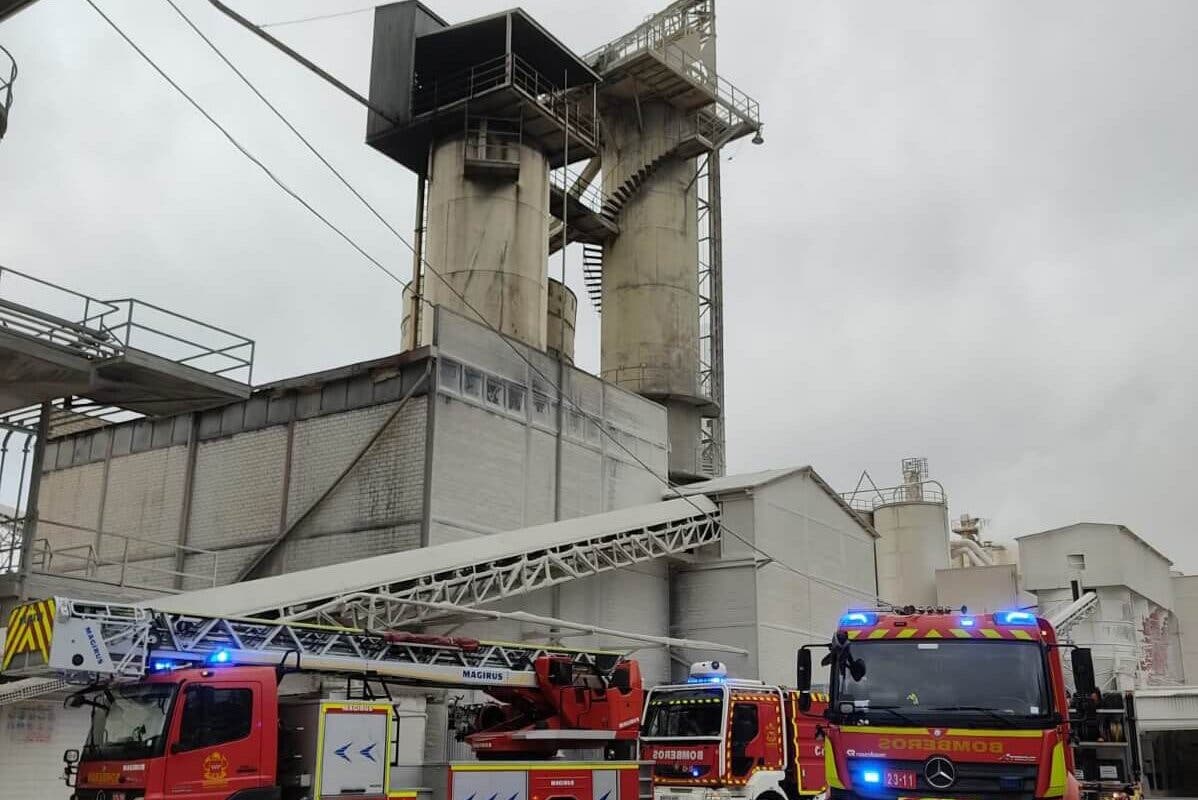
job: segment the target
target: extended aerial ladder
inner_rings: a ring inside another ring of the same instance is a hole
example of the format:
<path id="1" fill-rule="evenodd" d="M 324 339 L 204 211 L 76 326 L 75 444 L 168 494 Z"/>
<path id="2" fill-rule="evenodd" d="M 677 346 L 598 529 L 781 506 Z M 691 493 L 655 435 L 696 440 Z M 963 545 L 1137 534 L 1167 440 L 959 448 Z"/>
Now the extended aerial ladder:
<path id="1" fill-rule="evenodd" d="M 622 659 L 618 653 L 534 644 L 479 641 L 309 624 L 159 611 L 130 605 L 56 598 L 23 606 L 14 613 L 3 658 L 3 671 L 10 676 L 58 676 L 68 683 L 87 684 L 107 680 L 138 680 L 153 671 L 208 664 L 270 665 L 294 670 L 360 676 L 392 682 L 451 687 L 487 687 L 536 688 L 534 661 L 545 656 L 567 657 L 575 667 L 606 673 Z"/>

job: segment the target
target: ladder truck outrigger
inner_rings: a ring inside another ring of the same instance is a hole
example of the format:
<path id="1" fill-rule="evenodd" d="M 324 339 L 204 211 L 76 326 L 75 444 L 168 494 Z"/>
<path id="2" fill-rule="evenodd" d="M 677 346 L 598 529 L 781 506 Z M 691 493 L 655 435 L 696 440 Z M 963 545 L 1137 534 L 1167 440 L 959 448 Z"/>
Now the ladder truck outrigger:
<path id="1" fill-rule="evenodd" d="M 1056 634 L 1050 622 L 1024 609 L 973 615 L 964 610 L 906 608 L 883 611 L 862 610 L 845 613 L 821 663 L 829 668 L 830 701 L 824 715 L 825 761 L 830 800 L 895 800 L 899 798 L 989 798 L 1075 800 L 1080 796 L 1071 743 L 1070 709 Z M 1090 650 L 1076 648 L 1071 653 L 1076 692 L 1089 695 L 1095 684 Z M 812 683 L 812 646 L 804 646 L 798 656 L 798 685 L 806 690 Z"/>
<path id="2" fill-rule="evenodd" d="M 1 672 L 10 677 L 51 675 L 84 685 L 67 699 L 69 704 L 93 708 L 89 736 L 82 748 L 63 754 L 74 800 L 151 800 L 181 796 L 196 800 L 320 800 L 349 797 L 377 800 L 400 797 L 439 800 L 637 800 L 642 765 L 633 760 L 549 761 L 560 751 L 603 748 L 607 758 L 634 754 L 643 695 L 638 664 L 616 653 L 399 632 L 381 632 L 272 620 L 195 615 L 113 603 L 54 598 L 17 607 L 10 617 Z M 479 689 L 500 698 L 524 714 L 510 726 L 509 741 L 523 743 L 524 762 L 484 761 L 426 765 L 419 790 L 392 785 L 398 738 L 391 689 L 401 686 Z"/>

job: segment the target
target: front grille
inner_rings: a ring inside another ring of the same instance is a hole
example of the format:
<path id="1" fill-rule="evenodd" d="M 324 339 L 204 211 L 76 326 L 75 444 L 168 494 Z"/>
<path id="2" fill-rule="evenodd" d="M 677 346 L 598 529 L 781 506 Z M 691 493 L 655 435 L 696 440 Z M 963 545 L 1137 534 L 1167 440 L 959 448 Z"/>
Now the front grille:
<path id="1" fill-rule="evenodd" d="M 911 790 L 879 789 L 876 794 L 864 789 L 859 780 L 852 781 L 859 795 L 879 797 L 914 794 L 924 797 L 946 796 L 966 800 L 971 797 L 1000 795 L 1011 800 L 1034 797 L 1038 772 L 1037 765 L 1011 764 L 994 764 L 953 761 L 957 776 L 955 783 L 946 789 L 937 789 L 928 784 L 924 776 L 925 761 L 903 760 L 884 760 L 883 769 L 913 771 L 917 777 L 917 789 Z M 865 763 L 878 766 L 877 760 L 848 759 L 850 775 L 856 776 Z"/>

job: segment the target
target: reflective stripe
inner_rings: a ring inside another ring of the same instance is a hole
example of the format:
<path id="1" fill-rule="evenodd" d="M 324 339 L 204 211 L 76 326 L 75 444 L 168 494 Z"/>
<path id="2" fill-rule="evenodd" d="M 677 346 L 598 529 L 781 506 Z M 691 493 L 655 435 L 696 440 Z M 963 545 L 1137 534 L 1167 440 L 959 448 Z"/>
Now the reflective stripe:
<path id="1" fill-rule="evenodd" d="M 833 748 L 826 742 L 824 746 L 825 768 L 825 780 L 829 787 L 839 789 L 844 789 L 845 787 L 839 776 L 834 755 Z"/>
<path id="2" fill-rule="evenodd" d="M 1027 631 L 1022 629 L 1014 629 L 1010 631 L 1010 632 L 1013 637 L 1018 639 L 1027 640 L 1031 640 L 1032 638 L 1031 634 Z"/>
<path id="3" fill-rule="evenodd" d="M 861 630 L 857 629 L 847 631 L 847 635 L 850 640 L 855 639 L 859 637 Z"/>
<path id="4" fill-rule="evenodd" d="M 924 634 L 923 638 L 943 638 L 943 635 L 939 631 L 935 629 L 931 629 Z"/>
<path id="5" fill-rule="evenodd" d="M 912 637 L 916 635 L 918 629 L 912 628 L 905 628 L 899 632 L 896 636 L 896 638 L 903 639 Z"/>
<path id="6" fill-rule="evenodd" d="M 1057 742 L 1053 747 L 1049 785 L 1045 796 L 1052 797 L 1062 796 L 1065 792 L 1067 784 L 1064 750 L 1061 742 Z"/>
<path id="7" fill-rule="evenodd" d="M 869 632 L 868 639 L 877 639 L 885 637 L 887 633 L 887 629 L 883 628 L 877 628 Z"/>
<path id="8" fill-rule="evenodd" d="M 981 632 L 984 637 L 990 639 L 997 639 L 1002 638 L 1002 634 L 998 630 L 994 629 L 986 628 L 982 628 Z"/>
<path id="9" fill-rule="evenodd" d="M 969 632 L 961 628 L 953 628 L 949 630 L 955 638 L 972 638 Z"/>

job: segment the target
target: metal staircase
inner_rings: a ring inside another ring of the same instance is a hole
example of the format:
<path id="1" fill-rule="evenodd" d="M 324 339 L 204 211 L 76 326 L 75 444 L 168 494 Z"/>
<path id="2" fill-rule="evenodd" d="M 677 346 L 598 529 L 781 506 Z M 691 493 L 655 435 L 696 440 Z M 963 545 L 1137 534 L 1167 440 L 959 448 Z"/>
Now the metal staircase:
<path id="1" fill-rule="evenodd" d="M 583 273 L 584 283 L 589 297 L 597 312 L 602 314 L 602 273 L 604 245 L 585 243 L 583 247 Z"/>
<path id="2" fill-rule="evenodd" d="M 1069 640 L 1071 629 L 1077 624 L 1092 615 L 1098 609 L 1098 595 L 1091 590 L 1083 594 L 1076 600 L 1047 616 L 1047 620 L 1055 629 L 1058 639 L 1062 641 Z"/>

